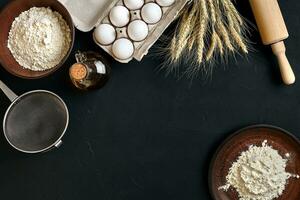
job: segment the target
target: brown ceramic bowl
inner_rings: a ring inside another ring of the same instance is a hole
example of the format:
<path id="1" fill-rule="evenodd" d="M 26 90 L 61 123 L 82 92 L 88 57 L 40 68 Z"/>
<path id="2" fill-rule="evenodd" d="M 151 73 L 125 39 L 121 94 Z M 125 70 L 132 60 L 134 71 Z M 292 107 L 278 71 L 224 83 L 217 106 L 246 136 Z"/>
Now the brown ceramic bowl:
<path id="1" fill-rule="evenodd" d="M 255 145 L 260 146 L 264 140 L 267 140 L 269 145 L 278 151 L 281 156 L 285 158 L 285 154 L 289 152 L 290 156 L 288 159 L 286 170 L 293 174 L 300 174 L 300 143 L 297 138 L 288 132 L 280 128 L 268 125 L 254 125 L 256 126 L 251 126 L 238 131 L 225 140 L 223 144 L 218 149 L 211 163 L 209 175 L 209 186 L 212 197 L 216 200 L 239 200 L 238 195 L 235 189 L 231 188 L 226 192 L 217 188 L 226 184 L 226 177 L 233 162 L 236 161 L 241 152 L 248 150 L 249 146 L 254 144 Z M 282 195 L 275 200 L 299 200 L 300 196 L 300 179 L 291 178 L 286 182 L 288 183 Z"/>
<path id="2" fill-rule="evenodd" d="M 75 35 L 75 30 L 73 22 L 71 17 L 69 13 L 65 7 L 61 3 L 56 0 L 12 0 L 9 4 L 4 7 L 0 14 L 0 63 L 7 71 L 16 76 L 27 79 L 35 79 L 44 77 L 52 73 L 62 66 L 70 54 L 73 47 Z M 44 71 L 34 71 L 25 69 L 17 63 L 7 46 L 9 32 L 13 21 L 17 17 L 24 11 L 28 10 L 33 7 L 49 7 L 53 10 L 59 12 L 65 20 L 69 26 L 71 31 L 71 40 L 72 40 L 70 48 L 65 56 L 58 65 L 51 69 Z"/>

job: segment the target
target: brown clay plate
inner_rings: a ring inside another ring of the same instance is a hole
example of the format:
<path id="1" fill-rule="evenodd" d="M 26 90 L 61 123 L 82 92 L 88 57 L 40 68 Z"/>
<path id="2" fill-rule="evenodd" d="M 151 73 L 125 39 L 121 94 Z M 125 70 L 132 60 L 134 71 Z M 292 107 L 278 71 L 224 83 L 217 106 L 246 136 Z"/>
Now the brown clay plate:
<path id="1" fill-rule="evenodd" d="M 61 3 L 56 0 L 13 0 L 8 3 L 2 10 L 0 14 L 0 62 L 5 69 L 12 74 L 19 77 L 27 79 L 35 79 L 39 78 L 44 77 L 52 73 L 62 66 L 68 57 L 72 49 L 74 41 L 75 34 L 75 30 L 72 19 L 69 13 L 65 7 Z M 7 46 L 7 42 L 10 29 L 12 23 L 16 17 L 20 15 L 24 11 L 31 9 L 29 8 L 34 7 L 49 7 L 53 10 L 59 12 L 66 21 L 70 28 L 71 32 L 71 36 L 72 42 L 69 50 L 67 54 L 59 64 L 53 68 L 45 71 L 32 71 L 24 68 L 17 63 L 10 52 Z"/>
<path id="2" fill-rule="evenodd" d="M 261 146 L 262 141 L 267 140 L 269 145 L 271 145 L 274 149 L 278 150 L 280 155 L 284 158 L 286 153 L 290 154 L 287 164 L 286 170 L 293 174 L 300 174 L 300 143 L 297 138 L 288 132 L 280 128 L 268 125 L 255 125 L 239 130 L 228 138 L 224 142 L 218 149 L 211 162 L 209 177 L 209 186 L 212 197 L 216 200 L 238 200 L 237 192 L 231 188 L 226 192 L 218 189 L 220 186 L 225 185 L 228 171 L 232 164 L 242 152 L 248 149 L 250 145 L 256 145 Z M 277 200 L 300 200 L 300 179 L 296 179 L 290 178 L 284 192 Z"/>

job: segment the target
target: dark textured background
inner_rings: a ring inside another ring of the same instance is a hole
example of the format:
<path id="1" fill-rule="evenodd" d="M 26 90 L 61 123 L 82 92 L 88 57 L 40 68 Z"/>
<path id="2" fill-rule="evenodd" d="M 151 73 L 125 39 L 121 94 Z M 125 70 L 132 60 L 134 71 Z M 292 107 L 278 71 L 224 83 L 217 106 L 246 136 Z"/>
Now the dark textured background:
<path id="1" fill-rule="evenodd" d="M 14 77 L 0 68 L 0 78 L 18 94 L 35 89 L 45 89 L 53 91 L 61 96 L 69 106 L 71 117 L 70 125 L 61 148 L 46 154 L 28 155 L 16 152 L 6 143 L 3 134 L 0 135 L 0 199 L 28 199 L 39 200 L 68 199 L 77 200 L 88 199 L 127 200 L 156 199 L 189 200 L 210 199 L 207 183 L 209 162 L 218 145 L 232 132 L 247 125 L 265 123 L 279 126 L 288 130 L 300 137 L 300 81 L 289 87 L 282 85 L 278 68 L 269 48 L 262 46 L 256 31 L 252 29 L 251 38 L 255 50 L 245 58 L 237 56 L 235 61 L 231 61 L 227 64 L 217 64 L 210 81 L 178 79 L 171 75 L 166 77 L 164 72 L 159 71 L 159 67 L 163 60 L 153 54 L 159 43 L 155 45 L 141 63 L 133 61 L 128 64 L 122 64 L 112 61 L 113 72 L 110 82 L 102 90 L 86 93 L 82 93 L 73 89 L 69 84 L 67 70 L 74 61 L 73 54 L 63 68 L 49 77 L 38 80 L 24 80 Z M 298 78 L 300 77 L 300 61 L 299 57 L 300 5 L 297 0 L 280 1 L 291 37 L 286 41 L 288 52 L 288 56 Z M 93 43 L 91 34 L 77 32 L 75 49 L 103 51 Z M 237 1 L 239 9 L 252 23 L 253 19 L 248 1 Z M 2 93 L 0 99 L 0 113 L 1 119 L 10 103 Z M 9 1 L 1 0 L 0 5 L 2 7 Z"/>

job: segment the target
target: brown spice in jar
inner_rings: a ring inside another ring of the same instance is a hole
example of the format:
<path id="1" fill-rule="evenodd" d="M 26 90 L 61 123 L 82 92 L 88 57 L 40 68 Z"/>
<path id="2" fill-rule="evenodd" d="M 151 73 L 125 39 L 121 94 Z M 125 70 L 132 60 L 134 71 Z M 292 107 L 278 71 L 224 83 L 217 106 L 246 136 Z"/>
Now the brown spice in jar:
<path id="1" fill-rule="evenodd" d="M 87 74 L 87 70 L 84 64 L 79 63 L 75 63 L 70 69 L 69 74 L 70 72 L 70 76 L 76 80 L 81 80 L 85 78 Z"/>

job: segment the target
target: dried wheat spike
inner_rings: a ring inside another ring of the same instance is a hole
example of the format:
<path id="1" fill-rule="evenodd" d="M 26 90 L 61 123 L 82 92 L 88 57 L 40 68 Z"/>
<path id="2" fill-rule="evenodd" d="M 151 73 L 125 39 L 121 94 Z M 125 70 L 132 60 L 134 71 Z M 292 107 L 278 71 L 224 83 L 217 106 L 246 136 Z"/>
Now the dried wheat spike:
<path id="1" fill-rule="evenodd" d="M 229 3 L 233 4 L 228 0 L 222 0 L 224 7 L 227 14 L 228 25 L 229 27 L 229 31 L 233 39 L 239 48 L 241 48 L 244 53 L 248 53 L 248 50 L 246 45 L 242 38 L 240 28 L 240 24 L 238 23 L 238 19 L 236 18 L 234 13 L 236 12 L 237 13 L 236 9 L 234 7 L 232 8 Z M 237 27 L 239 28 L 236 28 Z"/>
<path id="2" fill-rule="evenodd" d="M 177 36 L 175 33 L 171 41 L 170 51 L 171 55 L 171 62 L 175 62 L 176 60 L 176 50 L 177 40 Z"/>
<path id="3" fill-rule="evenodd" d="M 215 38 L 216 36 L 217 46 L 221 56 L 224 54 L 224 47 L 222 42 L 218 34 L 216 34 Z"/>
<path id="4" fill-rule="evenodd" d="M 192 30 L 192 20 L 194 15 L 197 10 L 195 6 L 193 6 L 190 12 L 189 12 L 188 8 L 183 14 L 183 16 L 179 30 L 177 41 L 177 45 L 175 51 L 175 55 L 174 57 L 176 62 L 178 60 L 186 47 L 188 40 L 188 38 Z"/>
<path id="5" fill-rule="evenodd" d="M 208 0 L 208 5 L 210 13 L 210 15 L 211 23 L 214 24 L 216 23 L 216 12 L 215 5 L 213 1 L 216 1 L 214 0 Z"/>
<path id="6" fill-rule="evenodd" d="M 206 61 L 209 61 L 212 57 L 213 56 L 215 49 L 216 51 L 217 41 L 217 35 L 214 31 L 211 38 L 211 44 L 207 52 L 206 59 Z"/>
<path id="7" fill-rule="evenodd" d="M 218 10 L 218 12 L 216 12 L 216 18 L 217 16 L 216 23 L 216 31 L 217 31 L 219 36 L 223 39 L 226 46 L 230 51 L 234 51 L 234 47 L 231 42 L 230 37 L 230 36 L 226 27 L 224 24 L 222 16 L 221 10 Z M 218 6 L 220 6 L 219 4 Z"/>
<path id="8" fill-rule="evenodd" d="M 248 53 L 248 50 L 246 45 L 241 37 L 241 35 L 231 26 L 230 25 L 230 29 L 229 29 L 232 36 L 237 45 L 239 46 L 244 53 Z"/>
<path id="9" fill-rule="evenodd" d="M 236 8 L 231 1 L 232 0 L 223 0 L 225 5 L 228 9 L 229 10 L 231 10 L 231 13 L 234 17 L 239 22 L 240 26 L 243 26 L 244 24 L 244 22 L 241 16 L 237 10 Z"/>
<path id="10" fill-rule="evenodd" d="M 237 51 L 239 49 L 244 53 L 248 52 L 247 44 L 244 39 L 245 27 L 244 21 L 235 7 L 231 0 L 193 0 L 191 4 L 189 4 L 187 8 L 182 11 L 182 16 L 178 26 L 178 28 L 173 37 L 170 45 L 171 61 L 172 63 L 176 63 L 183 56 L 188 59 L 197 64 L 191 66 L 186 69 L 186 74 L 195 74 L 200 70 L 206 73 L 211 71 L 211 66 L 204 63 L 210 61 L 219 54 L 222 58 L 226 57 L 226 53 Z M 191 51 L 195 48 L 195 52 Z"/>
<path id="11" fill-rule="evenodd" d="M 205 45 L 204 40 L 206 31 L 207 31 L 208 18 L 209 18 L 207 10 L 207 7 L 206 0 L 200 0 L 199 2 L 200 10 L 198 14 L 200 19 L 199 30 L 197 34 L 197 46 L 198 44 L 197 53 L 197 59 L 198 63 L 201 63 L 203 58 L 203 53 Z"/>

